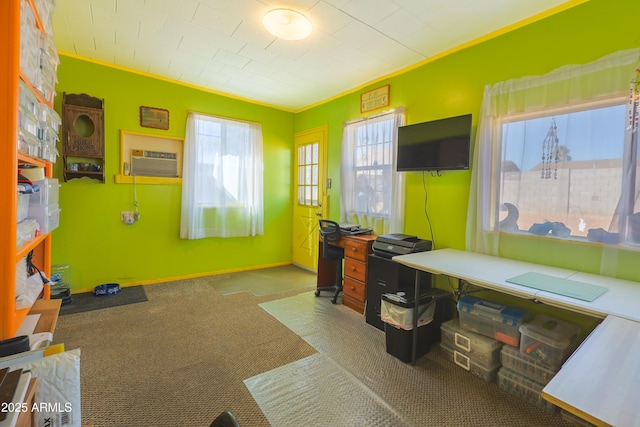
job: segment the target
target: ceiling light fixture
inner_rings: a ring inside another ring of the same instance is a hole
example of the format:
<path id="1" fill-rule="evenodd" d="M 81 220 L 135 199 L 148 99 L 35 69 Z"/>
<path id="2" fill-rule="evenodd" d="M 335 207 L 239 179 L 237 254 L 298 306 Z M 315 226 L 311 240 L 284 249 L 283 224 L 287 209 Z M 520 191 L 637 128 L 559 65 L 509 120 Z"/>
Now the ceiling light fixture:
<path id="1" fill-rule="evenodd" d="M 263 18 L 263 25 L 270 33 L 282 39 L 289 40 L 300 40 L 310 36 L 312 29 L 312 25 L 308 18 L 299 12 L 289 9 L 274 9 L 265 14 Z"/>

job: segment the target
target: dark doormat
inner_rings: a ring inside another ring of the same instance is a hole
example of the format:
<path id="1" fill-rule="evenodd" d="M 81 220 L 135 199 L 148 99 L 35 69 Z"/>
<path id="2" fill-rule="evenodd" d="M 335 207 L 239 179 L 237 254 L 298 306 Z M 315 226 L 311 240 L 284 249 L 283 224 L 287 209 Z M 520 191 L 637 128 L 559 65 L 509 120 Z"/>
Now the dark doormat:
<path id="1" fill-rule="evenodd" d="M 145 291 L 142 286 L 133 286 L 131 287 L 123 287 L 119 294 L 108 296 L 96 296 L 91 292 L 87 293 L 73 294 L 71 303 L 61 306 L 60 315 L 71 314 L 130 304 L 148 301 Z"/>

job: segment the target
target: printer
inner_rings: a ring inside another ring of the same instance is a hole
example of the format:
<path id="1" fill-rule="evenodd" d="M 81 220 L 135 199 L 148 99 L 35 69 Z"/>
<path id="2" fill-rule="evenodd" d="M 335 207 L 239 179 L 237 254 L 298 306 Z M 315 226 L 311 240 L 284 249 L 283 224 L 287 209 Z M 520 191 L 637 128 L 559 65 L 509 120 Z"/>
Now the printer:
<path id="1" fill-rule="evenodd" d="M 427 251 L 431 250 L 432 244 L 431 240 L 422 240 L 415 236 L 397 233 L 390 234 L 378 235 L 372 246 L 374 254 L 386 258 L 391 258 L 397 255 L 403 255 L 411 253 Z"/>

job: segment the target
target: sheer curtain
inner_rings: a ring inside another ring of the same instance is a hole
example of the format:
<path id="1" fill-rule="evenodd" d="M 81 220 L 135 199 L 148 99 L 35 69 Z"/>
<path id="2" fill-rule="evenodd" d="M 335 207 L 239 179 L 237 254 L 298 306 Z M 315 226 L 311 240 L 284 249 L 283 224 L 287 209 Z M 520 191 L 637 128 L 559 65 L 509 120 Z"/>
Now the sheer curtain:
<path id="1" fill-rule="evenodd" d="M 182 187 L 181 239 L 198 239 L 208 237 L 231 237 L 263 235 L 263 160 L 261 124 L 233 120 L 190 112 L 187 119 L 184 153 Z"/>
<path id="2" fill-rule="evenodd" d="M 345 123 L 343 134 L 341 157 L 341 189 L 340 193 L 341 209 L 341 222 L 356 223 L 372 229 L 377 234 L 403 232 L 405 183 L 403 174 L 396 171 L 397 129 L 405 123 L 405 109 L 400 107 L 363 119 L 358 119 Z"/>
<path id="3" fill-rule="evenodd" d="M 501 185 L 501 175 L 504 171 L 504 124 L 518 116 L 548 116 L 554 112 L 570 111 L 578 105 L 602 102 L 606 104 L 613 99 L 626 100 L 629 96 L 629 84 L 634 75 L 634 70 L 638 65 L 640 49 L 617 52 L 585 65 L 573 65 L 562 67 L 542 76 L 520 78 L 495 84 L 485 88 L 473 157 L 472 175 L 467 220 L 467 250 L 498 256 L 499 244 L 499 218 Z M 623 157 L 628 160 L 629 146 L 627 140 Z M 621 200 L 625 197 L 623 188 Z"/>

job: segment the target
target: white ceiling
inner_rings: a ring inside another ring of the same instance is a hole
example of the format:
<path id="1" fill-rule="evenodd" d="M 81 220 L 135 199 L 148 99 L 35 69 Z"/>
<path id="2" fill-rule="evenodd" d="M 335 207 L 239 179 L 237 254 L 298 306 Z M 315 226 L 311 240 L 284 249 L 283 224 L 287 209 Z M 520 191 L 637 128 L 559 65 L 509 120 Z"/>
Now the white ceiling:
<path id="1" fill-rule="evenodd" d="M 457 47 L 562 5 L 575 4 L 576 0 L 298 0 L 285 1 L 265 0 L 58 0 L 53 17 L 54 41 L 61 54 L 65 53 L 213 91 L 293 111 L 297 111 L 344 93 Z M 313 22 L 314 30 L 308 40 L 286 41 L 275 38 L 262 27 L 262 15 L 277 7 L 290 7 L 302 12 Z"/>

